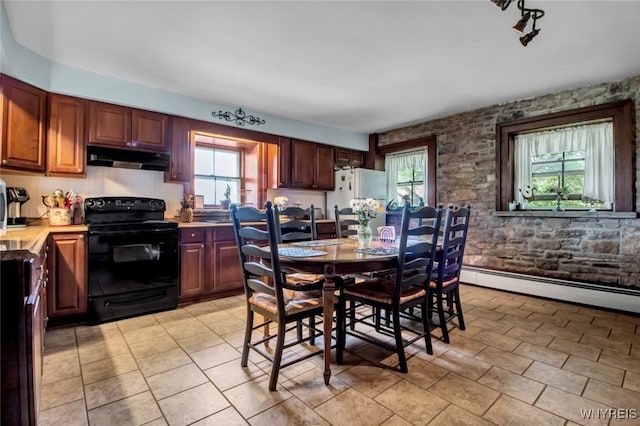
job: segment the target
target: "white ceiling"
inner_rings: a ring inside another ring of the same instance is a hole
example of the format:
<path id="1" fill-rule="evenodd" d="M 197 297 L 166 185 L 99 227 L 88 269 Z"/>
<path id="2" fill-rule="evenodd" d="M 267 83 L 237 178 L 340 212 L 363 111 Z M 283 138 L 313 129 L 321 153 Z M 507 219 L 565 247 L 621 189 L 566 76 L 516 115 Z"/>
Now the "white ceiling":
<path id="1" fill-rule="evenodd" d="M 234 107 L 239 106 L 252 113 L 262 112 L 304 122 L 364 133 L 377 132 L 494 104 L 640 74 L 640 1 L 574 1 L 526 0 L 527 6 L 542 8 L 546 15 L 538 21 L 539 35 L 524 48 L 511 28 L 520 17 L 515 1 L 505 12 L 488 0 L 464 1 L 149 1 L 3 1 L 15 42 L 54 62 Z"/>

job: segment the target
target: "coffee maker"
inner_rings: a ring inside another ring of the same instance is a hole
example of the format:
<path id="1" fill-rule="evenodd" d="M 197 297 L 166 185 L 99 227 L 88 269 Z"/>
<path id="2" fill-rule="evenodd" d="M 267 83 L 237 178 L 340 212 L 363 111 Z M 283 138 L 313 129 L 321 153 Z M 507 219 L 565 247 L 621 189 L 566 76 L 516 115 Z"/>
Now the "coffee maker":
<path id="1" fill-rule="evenodd" d="M 25 188 L 19 187 L 6 187 L 7 199 L 7 228 L 22 228 L 26 227 L 26 217 L 22 217 L 21 212 L 21 206 L 30 199 L 30 197 Z"/>

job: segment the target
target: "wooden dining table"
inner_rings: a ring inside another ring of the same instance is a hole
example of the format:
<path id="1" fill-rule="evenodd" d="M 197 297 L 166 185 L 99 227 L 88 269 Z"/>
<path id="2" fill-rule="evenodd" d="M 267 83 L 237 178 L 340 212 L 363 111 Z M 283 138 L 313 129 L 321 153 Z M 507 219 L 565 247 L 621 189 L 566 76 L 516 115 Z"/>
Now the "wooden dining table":
<path id="1" fill-rule="evenodd" d="M 309 274 L 324 274 L 323 295 L 323 319 L 324 343 L 323 353 L 324 361 L 324 381 L 328 386 L 331 375 L 331 341 L 336 285 L 334 280 L 336 276 L 359 273 L 376 271 L 395 268 L 397 263 L 397 253 L 384 254 L 370 254 L 358 252 L 359 246 L 357 239 L 351 238 L 343 238 L 330 240 L 318 240 L 300 243 L 278 244 L 279 249 L 298 249 L 311 250 L 315 252 L 325 252 L 325 254 L 302 257 L 298 255 L 289 257 L 280 253 L 280 263 L 282 267 L 295 272 Z M 394 247 L 393 243 L 389 244 L 374 240 L 370 243 L 369 249 Z"/>

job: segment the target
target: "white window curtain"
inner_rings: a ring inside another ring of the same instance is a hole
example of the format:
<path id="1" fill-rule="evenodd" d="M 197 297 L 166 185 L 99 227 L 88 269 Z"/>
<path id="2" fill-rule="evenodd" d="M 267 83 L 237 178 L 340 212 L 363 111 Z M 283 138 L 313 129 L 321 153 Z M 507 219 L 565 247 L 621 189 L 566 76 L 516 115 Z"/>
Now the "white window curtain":
<path id="1" fill-rule="evenodd" d="M 385 155 L 385 168 L 387 179 L 387 197 L 395 200 L 397 196 L 397 182 L 398 174 L 399 170 L 412 169 L 422 170 L 425 181 L 425 192 L 428 187 L 426 180 L 428 175 L 427 164 L 427 159 L 428 151 L 427 148 L 409 151 L 393 154 Z M 428 200 L 428 194 L 425 194 L 425 200 Z"/>
<path id="2" fill-rule="evenodd" d="M 612 122 L 601 123 L 519 135 L 515 136 L 514 163 L 515 167 L 514 180 L 514 192 L 518 201 L 522 203 L 523 199 L 519 189 L 531 184 L 532 179 L 531 168 L 531 156 L 568 151 L 585 151 L 585 167 L 583 196 L 610 203 L 614 200 L 614 174 L 613 151 Z"/>

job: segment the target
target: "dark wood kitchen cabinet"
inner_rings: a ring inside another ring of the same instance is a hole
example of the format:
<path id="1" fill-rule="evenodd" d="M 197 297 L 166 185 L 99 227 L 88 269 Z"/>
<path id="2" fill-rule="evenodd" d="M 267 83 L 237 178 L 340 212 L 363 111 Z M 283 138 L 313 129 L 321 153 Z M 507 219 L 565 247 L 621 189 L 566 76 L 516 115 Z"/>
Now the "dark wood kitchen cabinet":
<path id="1" fill-rule="evenodd" d="M 364 153 L 360 151 L 353 150 L 342 148 L 335 148 L 336 155 L 335 156 L 335 166 L 339 166 L 358 167 L 362 167 L 364 163 Z"/>
<path id="2" fill-rule="evenodd" d="M 184 299 L 202 296 L 212 292 L 209 283 L 206 279 L 206 228 L 189 228 L 180 231 L 180 288 L 179 295 L 180 299 Z"/>
<path id="3" fill-rule="evenodd" d="M 50 321 L 86 316 L 87 310 L 87 252 L 86 233 L 54 233 L 49 236 L 48 244 L 49 248 L 48 258 L 49 282 L 47 288 L 47 313 Z"/>
<path id="4" fill-rule="evenodd" d="M 180 302 L 188 302 L 203 299 L 220 297 L 243 292 L 243 284 L 234 232 L 232 225 L 215 227 L 186 228 L 180 229 L 180 278 Z"/>
<path id="5" fill-rule="evenodd" d="M 49 94 L 49 111 L 47 141 L 47 155 L 46 174 L 51 176 L 86 177 L 86 151 L 85 147 L 86 133 L 85 125 L 86 119 L 86 100 L 68 96 Z"/>
<path id="6" fill-rule="evenodd" d="M 306 141 L 291 140 L 291 187 L 303 189 L 324 190 L 334 190 L 334 148 L 330 146 Z"/>
<path id="7" fill-rule="evenodd" d="M 171 144 L 170 154 L 171 158 L 170 169 L 165 172 L 165 182 L 189 182 L 191 178 L 192 151 L 190 139 L 190 135 L 192 120 L 180 117 L 175 117 L 172 119 Z"/>
<path id="8" fill-rule="evenodd" d="M 2 148 L 1 157 L 2 167 L 12 168 L 29 171 L 44 172 L 45 168 L 45 148 L 46 126 L 45 119 L 47 92 L 2 74 L 0 80 L 2 95 Z"/>
<path id="9" fill-rule="evenodd" d="M 89 101 L 89 132 L 88 143 L 94 145 L 155 152 L 166 152 L 170 120 L 168 115 L 116 105 L 99 102 Z"/>
<path id="10" fill-rule="evenodd" d="M 277 188 L 287 188 L 291 186 L 292 153 L 291 150 L 291 139 L 282 137 L 278 139 L 278 144 L 277 183 Z"/>
<path id="11" fill-rule="evenodd" d="M 228 292 L 235 292 L 242 291 L 243 287 L 242 275 L 240 265 L 238 251 L 234 231 L 232 226 L 225 226 L 223 227 L 217 227 L 210 230 L 212 236 L 211 241 L 212 249 L 211 253 L 213 257 L 211 264 L 214 265 L 213 284 L 214 282 L 214 292 L 224 294 Z"/>

